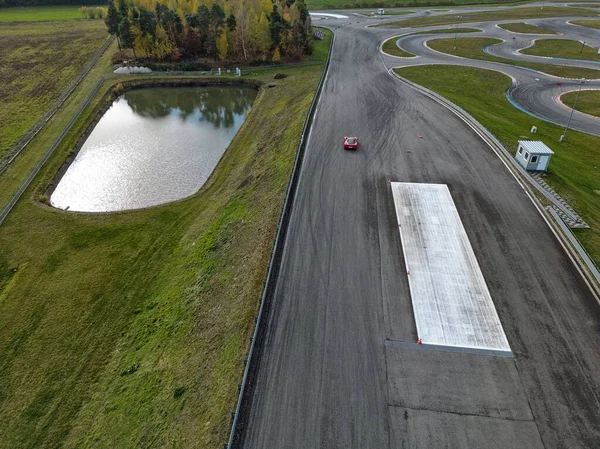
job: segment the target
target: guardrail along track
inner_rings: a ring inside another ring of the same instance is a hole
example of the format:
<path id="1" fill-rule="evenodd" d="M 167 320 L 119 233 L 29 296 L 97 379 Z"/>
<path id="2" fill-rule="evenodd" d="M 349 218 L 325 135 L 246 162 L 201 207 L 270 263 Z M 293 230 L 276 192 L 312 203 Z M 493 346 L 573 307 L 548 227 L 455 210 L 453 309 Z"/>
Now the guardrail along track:
<path id="1" fill-rule="evenodd" d="M 276 235 L 274 241 L 274 246 L 265 282 L 255 326 L 251 341 L 248 357 L 245 363 L 245 367 L 236 408 L 232 415 L 232 424 L 229 439 L 224 448 L 230 449 L 239 447 L 243 440 L 244 428 L 247 422 L 247 414 L 251 404 L 253 391 L 261 355 L 263 338 L 266 332 L 267 318 L 270 308 L 272 297 L 275 289 L 294 199 L 300 174 L 302 162 L 304 155 L 308 136 L 316 108 L 328 70 L 330 62 L 331 52 L 335 38 L 335 33 L 330 43 L 329 52 L 323 72 L 306 118 L 298 146 L 292 172 L 288 186 Z"/>

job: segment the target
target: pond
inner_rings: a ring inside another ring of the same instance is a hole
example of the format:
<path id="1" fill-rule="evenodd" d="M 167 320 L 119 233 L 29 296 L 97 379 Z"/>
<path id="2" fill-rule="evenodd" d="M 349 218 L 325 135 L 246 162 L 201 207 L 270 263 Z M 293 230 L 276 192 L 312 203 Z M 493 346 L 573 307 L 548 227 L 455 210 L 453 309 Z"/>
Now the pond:
<path id="1" fill-rule="evenodd" d="M 257 90 L 247 87 L 225 87 L 203 86 L 199 87 L 154 87 L 129 91 L 118 98 L 100 119 L 51 195 L 50 202 L 55 207 L 73 211 L 104 212 L 143 208 L 161 204 L 187 197 L 198 191 L 206 181 L 233 137 L 242 124 L 257 94 Z"/>

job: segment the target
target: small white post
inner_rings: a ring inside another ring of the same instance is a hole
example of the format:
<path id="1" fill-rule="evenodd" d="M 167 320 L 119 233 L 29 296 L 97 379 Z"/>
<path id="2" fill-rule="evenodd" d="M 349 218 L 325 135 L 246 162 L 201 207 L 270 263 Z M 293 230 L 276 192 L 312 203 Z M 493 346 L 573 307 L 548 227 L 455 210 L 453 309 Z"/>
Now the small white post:
<path id="1" fill-rule="evenodd" d="M 217 76 L 218 74 L 220 77 L 221 73 L 221 68 L 218 68 L 217 72 Z"/>

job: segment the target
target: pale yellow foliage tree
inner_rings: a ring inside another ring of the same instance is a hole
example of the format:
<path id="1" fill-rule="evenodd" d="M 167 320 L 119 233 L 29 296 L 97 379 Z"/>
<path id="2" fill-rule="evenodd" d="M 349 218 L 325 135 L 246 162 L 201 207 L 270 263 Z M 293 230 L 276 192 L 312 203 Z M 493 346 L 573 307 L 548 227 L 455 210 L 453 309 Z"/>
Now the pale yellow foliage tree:
<path id="1" fill-rule="evenodd" d="M 281 58 L 280 56 L 280 52 L 278 47 L 276 47 L 273 53 L 272 57 L 272 61 L 275 62 L 279 62 Z"/>
<path id="2" fill-rule="evenodd" d="M 173 54 L 175 50 L 174 46 L 171 42 L 166 32 L 162 26 L 158 25 L 155 32 L 156 36 L 153 44 L 152 55 L 155 58 L 159 60 L 165 60 L 170 58 Z"/>
<path id="3" fill-rule="evenodd" d="M 271 47 L 271 40 L 268 17 L 272 10 L 272 5 L 271 0 L 258 0 L 258 7 L 251 11 L 248 15 L 250 26 L 250 38 L 252 45 L 255 54 L 265 59 Z"/>
<path id="4" fill-rule="evenodd" d="M 216 43 L 218 52 L 219 59 L 223 60 L 227 58 L 228 52 L 228 41 L 226 33 L 222 32 L 220 35 L 217 39 Z"/>
<path id="5" fill-rule="evenodd" d="M 140 50 L 144 53 L 146 57 L 150 57 L 153 47 L 153 43 L 152 36 L 142 33 L 138 26 L 132 26 L 132 32 L 135 36 L 134 43 L 134 50 L 140 51 Z"/>

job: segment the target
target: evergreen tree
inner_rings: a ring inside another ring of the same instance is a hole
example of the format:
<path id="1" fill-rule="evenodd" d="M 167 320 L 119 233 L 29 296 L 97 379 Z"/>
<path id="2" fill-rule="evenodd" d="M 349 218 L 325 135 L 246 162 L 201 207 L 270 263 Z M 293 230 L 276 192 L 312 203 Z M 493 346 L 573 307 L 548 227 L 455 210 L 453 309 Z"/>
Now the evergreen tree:
<path id="1" fill-rule="evenodd" d="M 120 37 L 123 48 L 133 48 L 134 56 L 137 60 L 137 56 L 135 52 L 134 43 L 134 36 L 131 30 L 131 22 L 127 16 L 122 18 L 122 19 L 118 27 Z"/>
<path id="2" fill-rule="evenodd" d="M 235 15 L 232 12 L 227 19 L 227 27 L 230 32 L 234 32 L 235 31 L 237 27 L 237 23 Z"/>
<path id="3" fill-rule="evenodd" d="M 167 6 L 157 2 L 155 5 L 155 13 L 158 24 L 162 24 L 164 20 L 166 14 L 168 14 L 169 10 Z"/>
<path id="4" fill-rule="evenodd" d="M 223 26 L 225 22 L 225 13 L 221 7 L 221 6 L 216 3 L 213 3 L 211 11 L 211 24 L 212 30 L 211 30 L 214 34 L 218 34 L 220 30 Z"/>
<path id="5" fill-rule="evenodd" d="M 119 46 L 119 50 L 121 50 L 121 45 L 119 33 L 119 26 L 123 17 L 121 15 L 111 0 L 108 7 L 108 12 L 106 17 L 105 22 L 107 26 L 109 34 L 113 35 L 117 37 L 118 44 Z"/>
<path id="6" fill-rule="evenodd" d="M 213 42 L 210 42 L 210 38 L 209 33 L 211 21 L 211 13 L 207 6 L 202 5 L 198 8 L 197 17 L 197 27 L 201 45 L 202 55 L 207 55 L 211 49 L 216 49 L 216 41 L 213 35 Z"/>
<path id="7" fill-rule="evenodd" d="M 142 33 L 149 35 L 153 38 L 155 37 L 157 22 L 155 14 L 141 6 L 139 9 L 138 25 Z"/>
<path id="8" fill-rule="evenodd" d="M 128 16 L 129 8 L 127 2 L 126 4 L 126 0 L 118 0 L 118 10 L 121 16 L 123 17 Z M 111 0 L 111 4 L 113 1 L 114 0 Z"/>
<path id="9" fill-rule="evenodd" d="M 269 27 L 272 43 L 272 48 L 278 47 L 281 42 L 282 34 L 286 32 L 290 25 L 284 19 L 279 12 L 276 4 L 273 4 L 272 11 L 269 17 L 270 22 Z"/>

